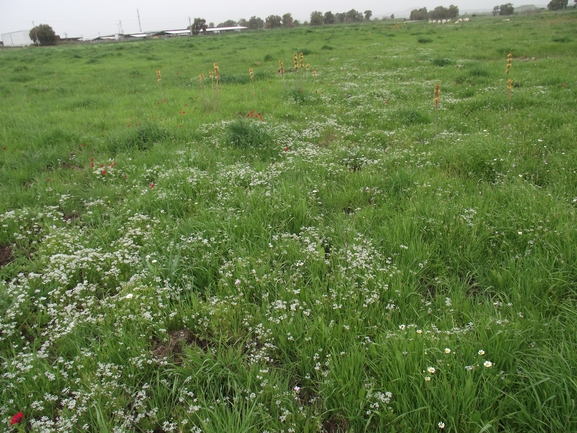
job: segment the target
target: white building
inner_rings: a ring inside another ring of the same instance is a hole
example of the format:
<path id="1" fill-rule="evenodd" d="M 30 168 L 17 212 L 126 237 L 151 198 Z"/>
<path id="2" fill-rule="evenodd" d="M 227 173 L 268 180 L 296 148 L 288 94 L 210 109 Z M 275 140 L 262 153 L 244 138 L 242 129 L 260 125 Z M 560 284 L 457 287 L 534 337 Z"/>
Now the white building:
<path id="1" fill-rule="evenodd" d="M 19 31 L 8 33 L 2 34 L 1 36 L 4 47 L 21 47 L 31 45 L 33 44 L 33 41 L 30 39 L 28 30 Z"/>

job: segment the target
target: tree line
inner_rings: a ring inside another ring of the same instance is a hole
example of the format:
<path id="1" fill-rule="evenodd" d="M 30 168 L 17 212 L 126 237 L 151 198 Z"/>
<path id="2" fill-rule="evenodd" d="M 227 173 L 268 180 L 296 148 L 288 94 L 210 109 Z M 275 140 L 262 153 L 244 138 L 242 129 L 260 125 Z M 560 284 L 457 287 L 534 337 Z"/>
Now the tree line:
<path id="1" fill-rule="evenodd" d="M 251 29 L 258 29 L 291 28 L 300 24 L 297 20 L 293 19 L 291 12 L 281 15 L 270 15 L 264 20 L 253 15 L 249 20 L 242 18 L 237 21 L 229 20 L 219 24 L 215 27 L 227 27 L 242 26 Z M 345 23 L 356 23 L 371 20 L 372 10 L 362 12 L 352 9 L 347 12 L 338 13 L 314 11 L 310 14 L 310 22 L 304 21 L 304 25 L 316 26 Z M 428 11 L 426 7 L 412 10 L 410 16 L 410 20 L 423 20 L 430 19 L 435 20 L 456 18 L 459 14 L 459 8 L 453 4 L 446 8 L 438 5 L 434 10 Z M 31 40 L 40 45 L 55 45 L 58 38 L 51 26 L 45 24 L 41 24 L 31 29 L 29 35 Z M 194 35 L 205 32 L 209 26 L 214 27 L 214 23 L 207 24 L 204 18 L 196 18 L 189 28 Z M 514 8 L 512 3 L 495 6 L 492 12 L 494 16 L 499 15 L 503 16 L 514 14 Z M 547 9 L 554 11 L 568 8 L 568 0 L 550 0 Z M 573 0 L 575 5 L 577 9 L 577 0 Z M 389 17 L 394 20 L 394 14 Z"/>
<path id="2" fill-rule="evenodd" d="M 425 20 L 430 19 L 434 20 L 445 19 L 451 19 L 456 18 L 459 14 L 459 9 L 456 5 L 451 5 L 447 8 L 442 6 L 437 6 L 434 10 L 428 11 L 426 7 L 420 9 L 416 9 L 412 10 L 410 16 L 410 20 Z"/>
<path id="3" fill-rule="evenodd" d="M 315 11 L 311 13 L 309 22 L 301 23 L 305 25 L 318 26 L 326 24 L 350 23 L 354 23 L 371 20 L 372 15 L 372 11 L 368 10 L 361 12 L 351 8 L 350 12 L 334 13 L 330 11 L 325 12 Z M 247 20 L 242 18 L 237 22 L 230 20 L 220 24 L 216 27 L 223 27 L 237 24 L 252 29 L 258 29 L 290 28 L 302 24 L 297 20 L 293 19 L 291 12 L 283 15 L 270 15 L 264 20 L 258 17 L 254 16 Z"/>

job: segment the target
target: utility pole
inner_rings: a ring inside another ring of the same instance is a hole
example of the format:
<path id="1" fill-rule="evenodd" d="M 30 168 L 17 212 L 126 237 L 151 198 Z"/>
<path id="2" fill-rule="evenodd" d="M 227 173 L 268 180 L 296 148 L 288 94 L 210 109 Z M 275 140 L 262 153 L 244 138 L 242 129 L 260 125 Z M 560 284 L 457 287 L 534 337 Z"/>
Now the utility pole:
<path id="1" fill-rule="evenodd" d="M 119 21 L 120 31 L 121 34 L 123 34 L 123 30 L 122 26 L 121 21 Z"/>
<path id="2" fill-rule="evenodd" d="M 137 13 L 139 25 L 140 33 L 142 33 L 142 29 L 140 19 L 139 11 L 137 8 Z"/>
<path id="3" fill-rule="evenodd" d="M 192 35 L 192 28 L 191 17 L 187 18 L 189 19 L 189 31 L 191 37 Z"/>

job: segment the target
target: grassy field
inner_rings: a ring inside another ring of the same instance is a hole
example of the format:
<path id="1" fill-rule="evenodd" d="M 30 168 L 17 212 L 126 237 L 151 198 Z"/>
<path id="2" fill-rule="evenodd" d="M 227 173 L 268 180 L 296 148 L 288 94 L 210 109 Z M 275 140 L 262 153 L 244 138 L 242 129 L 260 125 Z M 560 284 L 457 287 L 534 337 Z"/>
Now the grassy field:
<path id="1" fill-rule="evenodd" d="M 0 359 L 0 430 L 41 432 L 524 432 L 577 431 L 577 75 L 577 12 L 501 18 L 481 17 L 457 24 L 377 22 L 187 38 L 0 51 Z"/>

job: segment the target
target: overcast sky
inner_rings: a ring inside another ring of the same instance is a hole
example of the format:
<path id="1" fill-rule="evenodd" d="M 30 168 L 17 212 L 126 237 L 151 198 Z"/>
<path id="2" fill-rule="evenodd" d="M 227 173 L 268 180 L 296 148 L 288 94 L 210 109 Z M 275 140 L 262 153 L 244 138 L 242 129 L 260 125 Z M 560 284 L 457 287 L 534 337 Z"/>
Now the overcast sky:
<path id="1" fill-rule="evenodd" d="M 277 1 L 252 1 L 230 0 L 202 1 L 180 0 L 103 0 L 0 0 L 0 34 L 21 30 L 30 30 L 33 24 L 49 24 L 59 36 L 92 38 L 102 35 L 118 34 L 121 21 L 123 33 L 134 33 L 140 31 L 137 9 L 139 12 L 142 31 L 150 31 L 187 28 L 190 18 L 200 17 L 216 25 L 229 19 L 236 20 L 256 16 L 265 19 L 270 15 L 281 15 L 290 11 L 294 19 L 301 21 L 309 20 L 311 11 L 320 11 L 345 12 L 353 8 L 361 12 L 371 10 L 374 16 L 379 17 L 408 10 L 424 7 L 433 8 L 440 5 L 447 7 L 451 4 L 458 6 L 461 11 L 475 9 L 491 9 L 502 0 L 307 0 Z"/>

